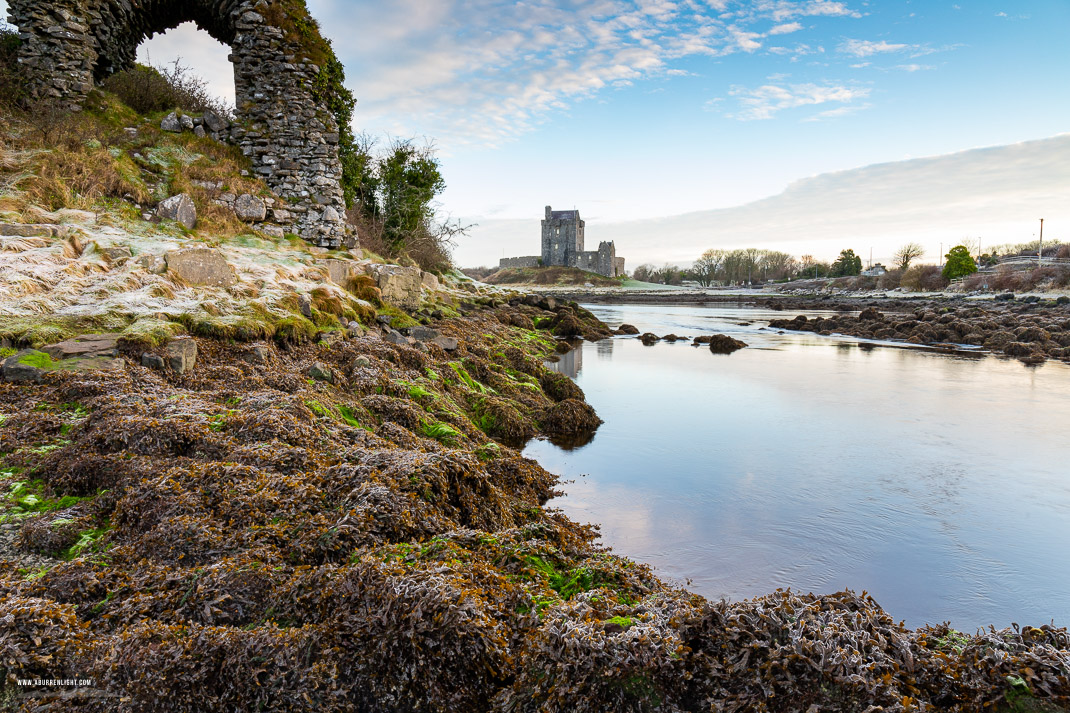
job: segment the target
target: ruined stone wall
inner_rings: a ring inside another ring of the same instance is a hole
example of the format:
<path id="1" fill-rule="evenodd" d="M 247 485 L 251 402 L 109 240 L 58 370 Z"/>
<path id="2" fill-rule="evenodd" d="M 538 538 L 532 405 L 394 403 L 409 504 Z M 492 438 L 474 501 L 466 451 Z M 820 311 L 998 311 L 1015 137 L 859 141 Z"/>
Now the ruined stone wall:
<path id="1" fill-rule="evenodd" d="M 266 0 L 9 0 L 9 19 L 19 30 L 23 41 L 19 60 L 30 76 L 33 96 L 65 103 L 71 110 L 79 109 L 96 82 L 133 65 L 139 44 L 153 35 L 190 20 L 232 49 L 236 95 L 236 121 L 229 131 L 229 140 L 239 146 L 252 162 L 253 169 L 289 206 L 275 211 L 274 219 L 305 239 L 322 246 L 336 247 L 346 241 L 345 206 L 341 185 L 342 171 L 339 159 L 339 128 L 329 109 L 312 92 L 320 69 L 302 44 L 265 18 L 283 11 Z"/>
<path id="2" fill-rule="evenodd" d="M 624 273 L 624 258 L 616 258 L 614 242 L 601 242 L 597 251 L 587 251 L 579 253 L 573 256 L 570 266 L 609 277 L 615 277 Z"/>
<path id="3" fill-rule="evenodd" d="M 542 265 L 542 258 L 539 256 L 524 256 L 526 257 L 503 258 L 500 260 L 499 269 L 514 268 L 527 268 L 538 267 Z"/>

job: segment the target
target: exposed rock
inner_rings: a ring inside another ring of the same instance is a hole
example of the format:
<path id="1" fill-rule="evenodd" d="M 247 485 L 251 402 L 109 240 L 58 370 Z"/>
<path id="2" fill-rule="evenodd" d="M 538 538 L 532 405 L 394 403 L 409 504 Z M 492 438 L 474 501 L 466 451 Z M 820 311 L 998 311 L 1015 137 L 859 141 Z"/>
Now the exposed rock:
<path id="1" fill-rule="evenodd" d="M 164 255 L 150 254 L 144 254 L 138 257 L 137 262 L 143 266 L 147 271 L 153 274 L 162 274 L 166 273 L 168 268 L 166 259 Z"/>
<path id="2" fill-rule="evenodd" d="M 163 371 L 166 366 L 166 362 L 163 357 L 145 352 L 141 357 L 141 362 L 142 366 L 156 370 Z"/>
<path id="3" fill-rule="evenodd" d="M 159 203 L 155 212 L 160 218 L 170 220 L 180 223 L 189 230 L 195 229 L 197 219 L 197 210 L 192 198 L 185 193 L 171 197 Z"/>
<path id="4" fill-rule="evenodd" d="M 375 277 L 383 299 L 403 309 L 413 310 L 419 307 L 421 293 L 421 270 L 417 267 L 405 267 L 394 265 L 373 265 L 370 269 Z"/>
<path id="5" fill-rule="evenodd" d="M 75 357 L 55 361 L 47 352 L 31 349 L 19 352 L 3 361 L 2 371 L 4 379 L 11 382 L 42 381 L 45 374 L 56 371 L 77 372 L 104 370 L 122 370 L 124 363 L 121 358 L 106 356 L 95 356 Z"/>
<path id="6" fill-rule="evenodd" d="M 194 123 L 192 117 L 184 114 L 178 117 L 179 122 L 182 129 L 188 131 L 192 131 L 194 128 Z"/>
<path id="7" fill-rule="evenodd" d="M 657 335 L 647 332 L 649 333 L 644 333 L 638 337 L 641 342 L 646 346 L 650 346 L 654 344 L 659 341 L 659 337 Z"/>
<path id="8" fill-rule="evenodd" d="M 193 129 L 194 134 L 199 138 L 204 138 L 207 134 L 203 126 L 199 125 Z"/>
<path id="9" fill-rule="evenodd" d="M 105 334 L 92 334 L 90 335 L 82 335 L 60 343 L 43 347 L 41 351 L 47 354 L 54 360 L 62 360 L 83 357 L 118 357 L 118 350 L 117 335 Z"/>
<path id="10" fill-rule="evenodd" d="M 884 320 L 884 315 L 875 308 L 870 307 L 861 311 L 858 319 L 862 321 L 879 320 Z"/>
<path id="11" fill-rule="evenodd" d="M 698 345 L 709 344 L 713 337 L 706 335 L 694 338 L 693 343 L 694 345 Z"/>
<path id="12" fill-rule="evenodd" d="M 459 344 L 456 338 L 444 336 L 439 336 L 434 339 L 432 343 L 436 344 L 446 351 L 450 352 L 454 351 L 458 348 Z"/>
<path id="13" fill-rule="evenodd" d="M 302 315 L 308 319 L 312 319 L 313 317 L 311 298 L 307 295 L 299 295 L 298 299 L 299 309 Z"/>
<path id="14" fill-rule="evenodd" d="M 348 279 L 354 271 L 354 262 L 350 260 L 331 258 L 323 261 L 327 269 L 329 278 L 334 283 L 340 285 L 345 286 Z"/>
<path id="15" fill-rule="evenodd" d="M 351 338 L 359 337 L 364 335 L 366 331 L 362 324 L 356 321 L 351 321 L 347 327 L 347 335 Z"/>
<path id="16" fill-rule="evenodd" d="M 371 359 L 364 355 L 360 355 L 353 360 L 353 364 L 354 368 L 365 368 L 371 366 Z"/>
<path id="17" fill-rule="evenodd" d="M 687 338 L 683 337 L 680 337 L 671 333 L 662 337 L 662 341 L 673 343 Z"/>
<path id="18" fill-rule="evenodd" d="M 415 326 L 400 331 L 404 334 L 417 340 L 426 342 L 433 341 L 440 336 L 439 330 L 424 326 Z"/>
<path id="19" fill-rule="evenodd" d="M 711 352 L 721 354 L 729 354 L 739 349 L 745 348 L 748 344 L 722 334 L 712 335 L 709 345 Z"/>
<path id="20" fill-rule="evenodd" d="M 308 373 L 310 378 L 316 380 L 330 383 L 334 383 L 334 376 L 329 366 L 326 365 L 320 362 L 316 362 L 311 367 Z"/>
<path id="21" fill-rule="evenodd" d="M 246 222 L 261 222 L 265 220 L 267 216 L 267 206 L 263 199 L 249 194 L 244 194 L 237 197 L 234 203 L 234 211 L 238 218 Z"/>
<path id="22" fill-rule="evenodd" d="M 101 252 L 109 261 L 114 262 L 123 259 L 127 259 L 132 257 L 132 251 L 130 247 L 126 246 L 112 246 L 101 249 Z"/>
<path id="23" fill-rule="evenodd" d="M 624 335 L 639 335 L 639 329 L 633 325 L 629 324 L 621 324 L 619 328 L 616 331 L 617 334 Z"/>
<path id="24" fill-rule="evenodd" d="M 204 124 L 207 128 L 210 131 L 217 134 L 229 128 L 229 121 L 215 113 L 214 111 L 209 110 L 203 113 Z"/>
<path id="25" fill-rule="evenodd" d="M 410 346 L 410 339 L 392 328 L 386 327 L 386 332 L 384 336 L 385 341 L 400 346 Z"/>
<path id="26" fill-rule="evenodd" d="M 218 250 L 207 248 L 188 248 L 166 252 L 166 267 L 188 284 L 218 287 L 230 287 L 237 283 L 237 278 L 232 267 Z"/>
<path id="27" fill-rule="evenodd" d="M 438 277 L 432 273 L 424 271 L 421 275 L 421 283 L 424 288 L 431 291 L 436 291 L 440 289 L 440 283 Z"/>
<path id="28" fill-rule="evenodd" d="M 11 237 L 38 237 L 49 238 L 54 237 L 57 233 L 59 226 L 39 224 L 0 223 L 0 236 Z"/>
<path id="29" fill-rule="evenodd" d="M 161 121 L 160 128 L 164 131 L 174 133 L 180 133 L 182 130 L 182 125 L 178 115 L 176 112 L 171 112 Z"/>
<path id="30" fill-rule="evenodd" d="M 1003 293 L 995 296 L 994 299 L 996 301 L 1011 301 L 1015 300 L 1015 295 L 1012 293 Z"/>
<path id="31" fill-rule="evenodd" d="M 168 365 L 177 374 L 182 375 L 193 369 L 196 363 L 197 353 L 197 346 L 195 340 L 188 338 L 183 338 L 174 340 L 167 344 L 166 349 Z"/>
<path id="32" fill-rule="evenodd" d="M 242 356 L 243 360 L 250 364 L 261 365 L 267 364 L 270 356 L 270 350 L 266 347 L 262 345 L 254 345 L 247 350 Z"/>

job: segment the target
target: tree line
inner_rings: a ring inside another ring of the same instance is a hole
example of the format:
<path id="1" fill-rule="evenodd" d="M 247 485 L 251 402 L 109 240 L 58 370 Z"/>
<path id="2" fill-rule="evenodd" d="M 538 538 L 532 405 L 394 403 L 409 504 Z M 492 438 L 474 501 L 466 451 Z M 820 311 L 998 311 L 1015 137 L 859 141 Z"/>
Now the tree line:
<path id="1" fill-rule="evenodd" d="M 672 285 L 695 282 L 704 287 L 752 284 L 802 279 L 851 277 L 861 275 L 863 270 L 862 258 L 849 248 L 842 250 L 837 258 L 831 262 L 817 260 L 811 255 L 804 255 L 798 258 L 780 251 L 751 248 L 733 250 L 708 249 L 689 266 L 641 264 L 631 272 L 632 278 L 640 281 Z M 956 245 L 945 255 L 944 267 L 916 265 L 925 253 L 924 247 L 915 242 L 909 242 L 899 248 L 893 256 L 891 264 L 885 268 L 887 277 L 884 283 L 898 286 L 901 278 L 924 285 L 934 285 L 936 281 L 947 281 L 976 272 L 978 267 L 969 245 Z"/>

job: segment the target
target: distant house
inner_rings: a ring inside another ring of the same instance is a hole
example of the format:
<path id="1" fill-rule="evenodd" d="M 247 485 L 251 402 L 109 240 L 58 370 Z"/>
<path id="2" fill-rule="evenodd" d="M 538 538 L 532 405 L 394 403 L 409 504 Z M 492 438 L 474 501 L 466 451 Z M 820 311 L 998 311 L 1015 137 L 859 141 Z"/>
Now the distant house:
<path id="1" fill-rule="evenodd" d="M 887 270 L 881 263 L 874 263 L 871 267 L 866 270 L 862 271 L 861 275 L 878 277 L 886 274 Z"/>
<path id="2" fill-rule="evenodd" d="M 585 223 L 581 218 L 578 210 L 554 211 L 546 205 L 544 219 L 541 224 L 541 256 L 532 256 L 500 259 L 500 268 L 517 268 L 558 266 L 573 267 L 611 277 L 616 277 L 624 274 L 625 259 L 616 256 L 615 245 L 612 241 L 601 242 L 597 251 L 584 251 Z"/>

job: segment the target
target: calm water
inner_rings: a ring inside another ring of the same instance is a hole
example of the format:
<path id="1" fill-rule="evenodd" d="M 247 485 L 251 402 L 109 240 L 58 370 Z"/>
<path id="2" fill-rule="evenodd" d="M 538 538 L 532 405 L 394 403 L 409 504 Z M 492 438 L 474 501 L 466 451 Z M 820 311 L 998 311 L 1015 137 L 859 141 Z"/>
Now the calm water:
<path id="1" fill-rule="evenodd" d="M 785 587 L 818 593 L 867 589 L 892 615 L 911 626 L 948 621 L 960 628 L 1070 622 L 1070 367 L 1054 362 L 1035 369 L 1003 358 L 941 354 L 841 338 L 761 330 L 769 319 L 795 315 L 740 308 L 681 306 L 588 306 L 608 324 L 631 323 L 641 330 L 691 336 L 721 332 L 740 338 L 752 346 L 726 357 L 683 343 L 644 346 L 634 337 L 585 344 L 557 366 L 574 377 L 605 422 L 589 445 L 566 451 L 546 441 L 533 441 L 524 452 L 566 479 L 566 496 L 551 501 L 576 520 L 601 524 L 604 541 L 617 552 L 654 565 L 659 573 L 711 598 L 742 599 Z"/>

